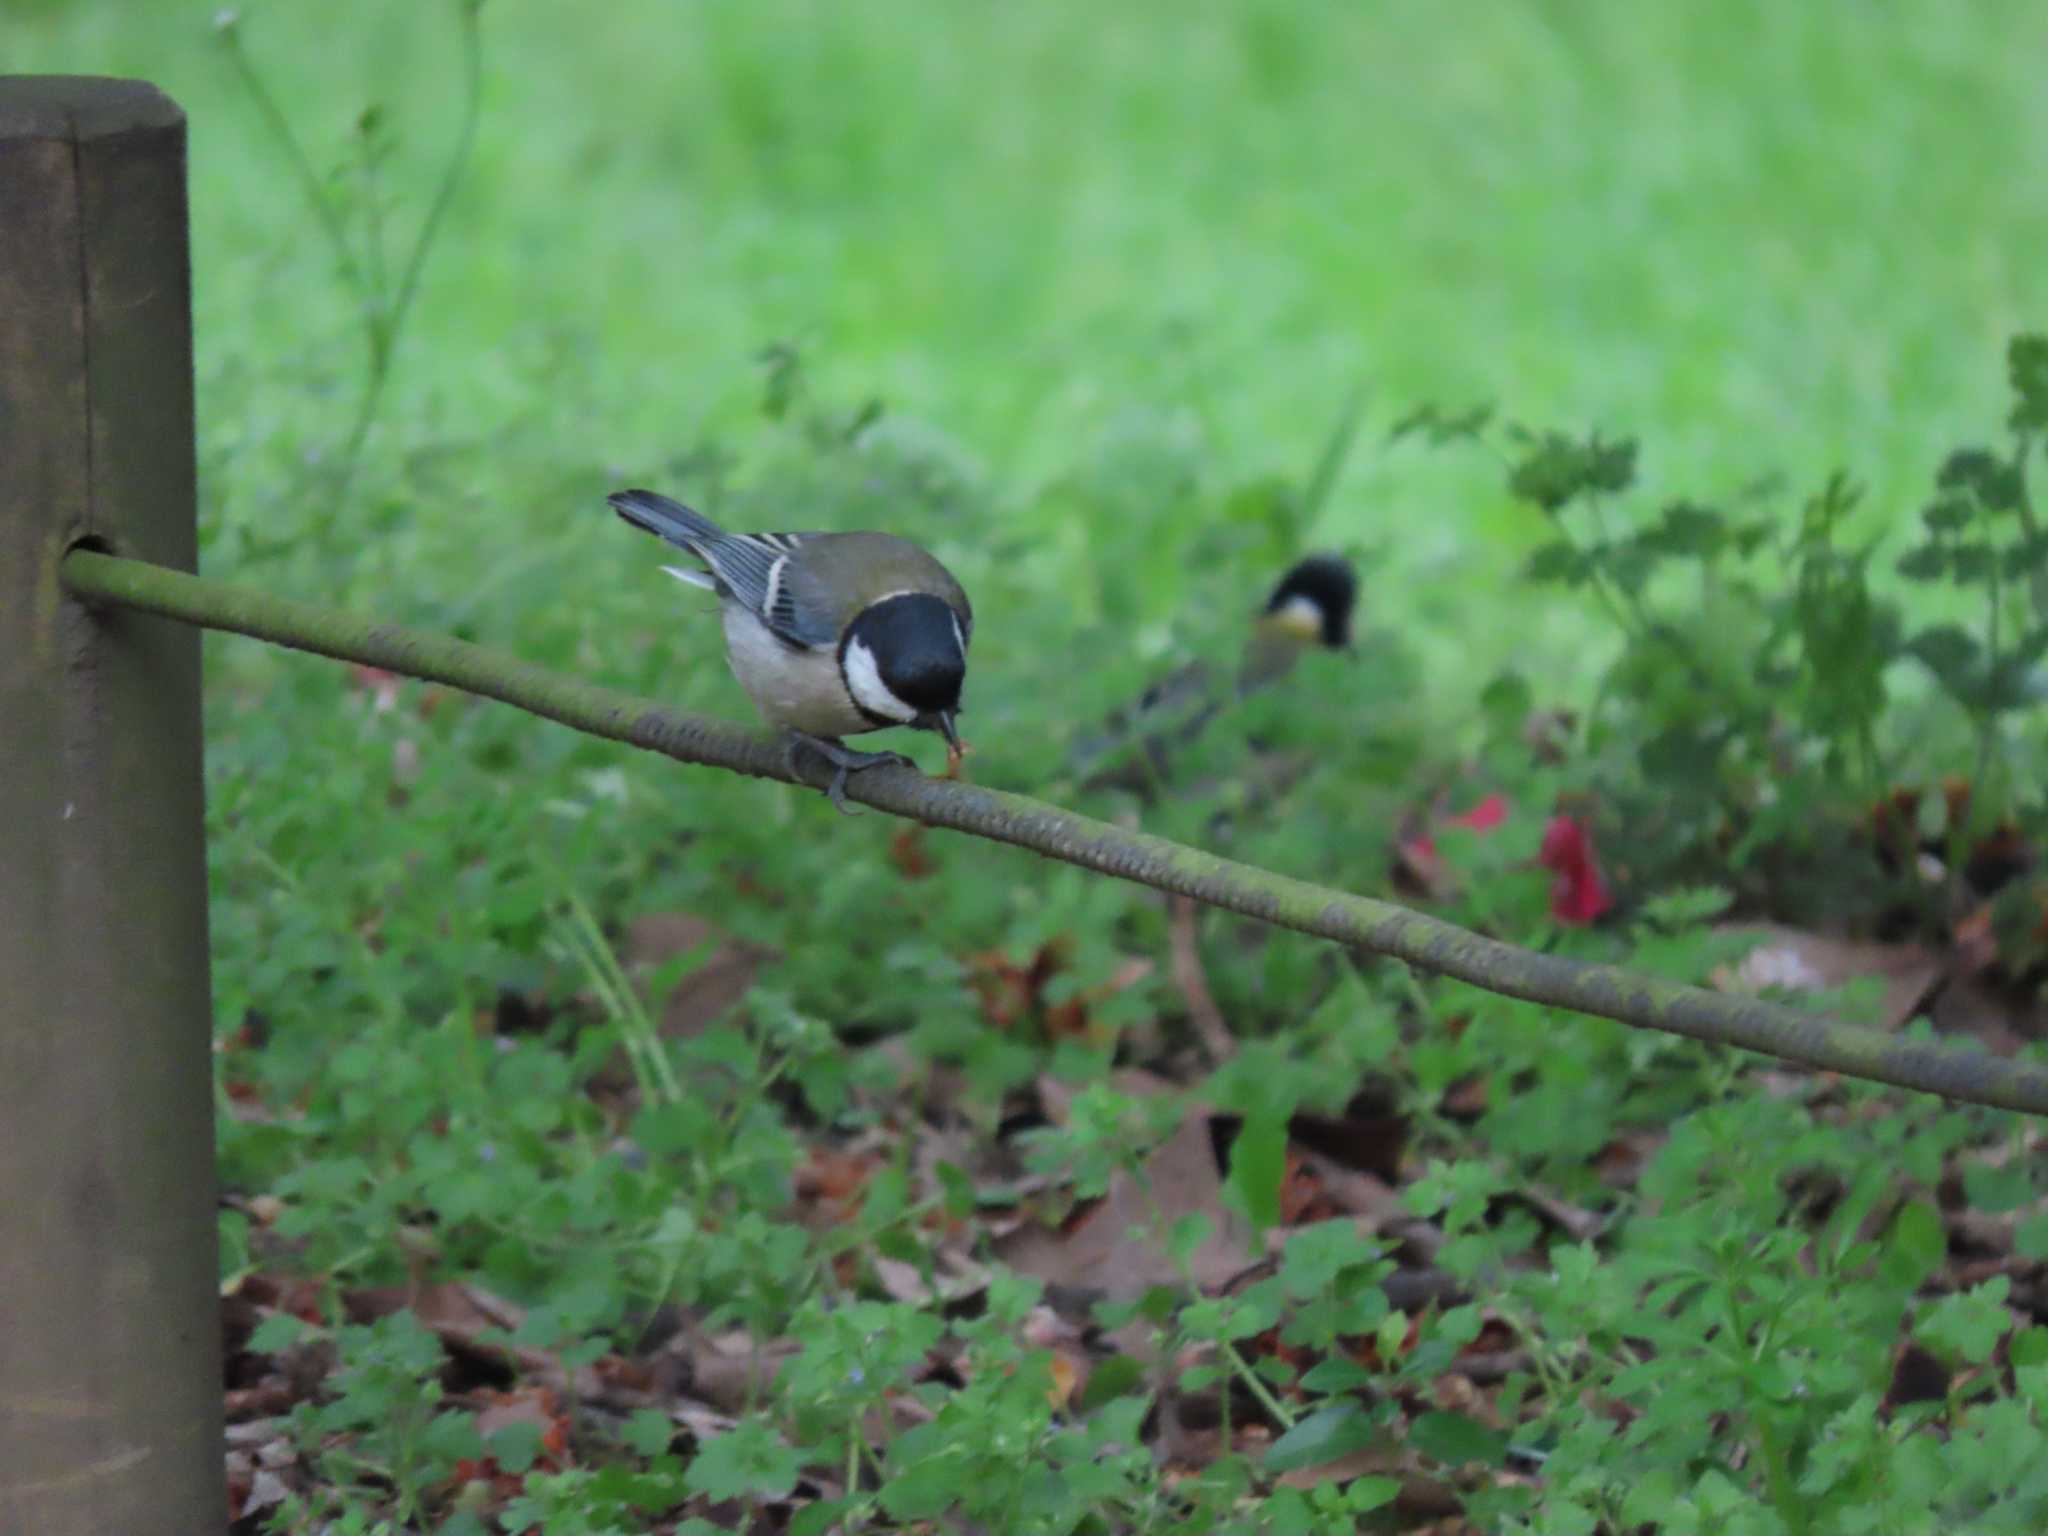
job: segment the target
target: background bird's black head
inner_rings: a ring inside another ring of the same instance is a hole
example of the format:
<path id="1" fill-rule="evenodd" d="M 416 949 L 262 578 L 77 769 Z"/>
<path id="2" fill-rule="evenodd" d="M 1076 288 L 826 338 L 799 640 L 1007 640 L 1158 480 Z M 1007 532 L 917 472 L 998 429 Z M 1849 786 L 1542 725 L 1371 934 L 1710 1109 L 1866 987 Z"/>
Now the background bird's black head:
<path id="1" fill-rule="evenodd" d="M 873 655 L 880 678 L 891 694 L 927 717 L 958 711 L 966 667 L 962 629 L 952 609 L 942 599 L 926 594 L 903 594 L 883 600 L 863 610 L 848 628 L 841 650 L 857 641 Z"/>
<path id="2" fill-rule="evenodd" d="M 1274 615 L 1298 597 L 1314 604 L 1320 616 L 1320 643 L 1335 650 L 1349 646 L 1358 586 L 1356 574 L 1348 561 L 1337 555 L 1323 554 L 1308 556 L 1291 568 L 1275 587 L 1262 612 Z"/>

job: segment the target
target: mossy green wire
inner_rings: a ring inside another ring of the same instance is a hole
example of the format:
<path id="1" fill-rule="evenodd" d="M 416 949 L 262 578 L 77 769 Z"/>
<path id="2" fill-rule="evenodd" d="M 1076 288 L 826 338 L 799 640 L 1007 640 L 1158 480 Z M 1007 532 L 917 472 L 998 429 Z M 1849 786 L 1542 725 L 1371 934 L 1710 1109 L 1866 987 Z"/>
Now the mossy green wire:
<path id="1" fill-rule="evenodd" d="M 1503 995 L 1762 1054 L 1853 1077 L 2036 1115 L 2048 1113 L 2048 1068 L 1972 1050 L 1896 1038 L 1828 1017 L 1635 972 L 1522 949 L 1395 904 L 1306 882 L 1081 815 L 1025 796 L 894 768 L 875 768 L 853 777 L 846 797 L 900 817 L 1026 848 L 1038 854 L 1414 965 Z M 441 683 L 490 697 L 582 731 L 693 763 L 762 778 L 819 785 L 792 775 L 780 740 L 579 679 L 468 642 L 202 578 L 145 562 L 74 549 L 62 563 L 63 582 L 79 598 L 129 608 Z"/>

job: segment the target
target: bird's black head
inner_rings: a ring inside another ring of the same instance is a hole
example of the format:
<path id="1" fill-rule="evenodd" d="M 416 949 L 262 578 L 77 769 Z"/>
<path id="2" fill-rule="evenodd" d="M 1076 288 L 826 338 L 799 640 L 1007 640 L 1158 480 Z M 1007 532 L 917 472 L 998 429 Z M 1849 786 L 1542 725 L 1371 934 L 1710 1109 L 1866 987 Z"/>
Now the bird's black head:
<path id="1" fill-rule="evenodd" d="M 863 714 L 880 726 L 896 724 L 936 730 L 953 740 L 952 716 L 959 711 L 966 666 L 964 629 L 952 608 L 943 599 L 924 593 L 904 593 L 889 597 L 864 609 L 846 629 L 840 648 L 840 667 L 850 695 Z"/>
<path id="2" fill-rule="evenodd" d="M 1307 557 L 1290 569 L 1274 589 L 1262 612 L 1268 616 L 1287 616 L 1313 609 L 1317 643 L 1332 649 L 1345 649 L 1351 642 L 1351 626 L 1358 590 L 1357 576 L 1349 562 L 1337 555 L 1320 554 Z"/>

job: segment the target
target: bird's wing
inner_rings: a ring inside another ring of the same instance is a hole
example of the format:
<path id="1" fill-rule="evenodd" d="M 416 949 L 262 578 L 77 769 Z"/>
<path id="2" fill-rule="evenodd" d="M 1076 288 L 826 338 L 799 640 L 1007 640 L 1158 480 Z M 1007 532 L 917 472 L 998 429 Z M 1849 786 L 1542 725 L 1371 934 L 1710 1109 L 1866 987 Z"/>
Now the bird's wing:
<path id="1" fill-rule="evenodd" d="M 813 535 L 784 532 L 725 533 L 695 542 L 690 548 L 706 564 L 720 594 L 755 615 L 777 637 L 790 645 L 810 649 L 830 649 L 836 645 L 841 627 L 840 616 L 791 557 Z"/>
<path id="2" fill-rule="evenodd" d="M 837 645 L 846 615 L 830 600 L 815 574 L 790 557 L 811 535 L 783 533 L 746 536 L 775 551 L 762 576 L 757 597 L 750 588 L 746 599 L 772 633 L 789 643 L 811 649 L 830 649 Z M 734 587 L 735 598 L 742 596 L 739 588 Z"/>
<path id="3" fill-rule="evenodd" d="M 760 618 L 767 627 L 790 644 L 810 647 L 834 642 L 837 636 L 837 625 L 827 625 L 783 590 L 790 556 L 806 536 L 789 533 L 730 534 L 697 511 L 658 493 L 634 488 L 612 494 L 607 501 L 626 521 L 691 553 L 705 564 L 708 574 L 703 576 L 672 566 L 662 568 L 680 580 L 712 589 Z"/>
<path id="4" fill-rule="evenodd" d="M 792 536 L 772 534 L 721 534 L 696 544 L 693 551 L 703 559 L 724 592 L 752 612 L 766 619 L 774 602 L 781 574 L 779 569 L 798 543 Z"/>

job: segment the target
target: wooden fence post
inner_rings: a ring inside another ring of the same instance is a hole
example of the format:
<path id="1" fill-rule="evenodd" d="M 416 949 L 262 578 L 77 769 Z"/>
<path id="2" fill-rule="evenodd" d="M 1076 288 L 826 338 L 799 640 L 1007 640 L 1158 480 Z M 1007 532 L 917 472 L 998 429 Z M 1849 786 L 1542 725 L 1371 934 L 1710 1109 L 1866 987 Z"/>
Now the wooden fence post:
<path id="1" fill-rule="evenodd" d="M 190 570 L 197 554 L 184 114 L 149 84 L 62 76 L 0 78 L 0 1536 L 186 1536 L 225 1529 L 198 632 L 125 612 L 90 612 L 60 592 L 57 562 L 76 540 Z"/>

